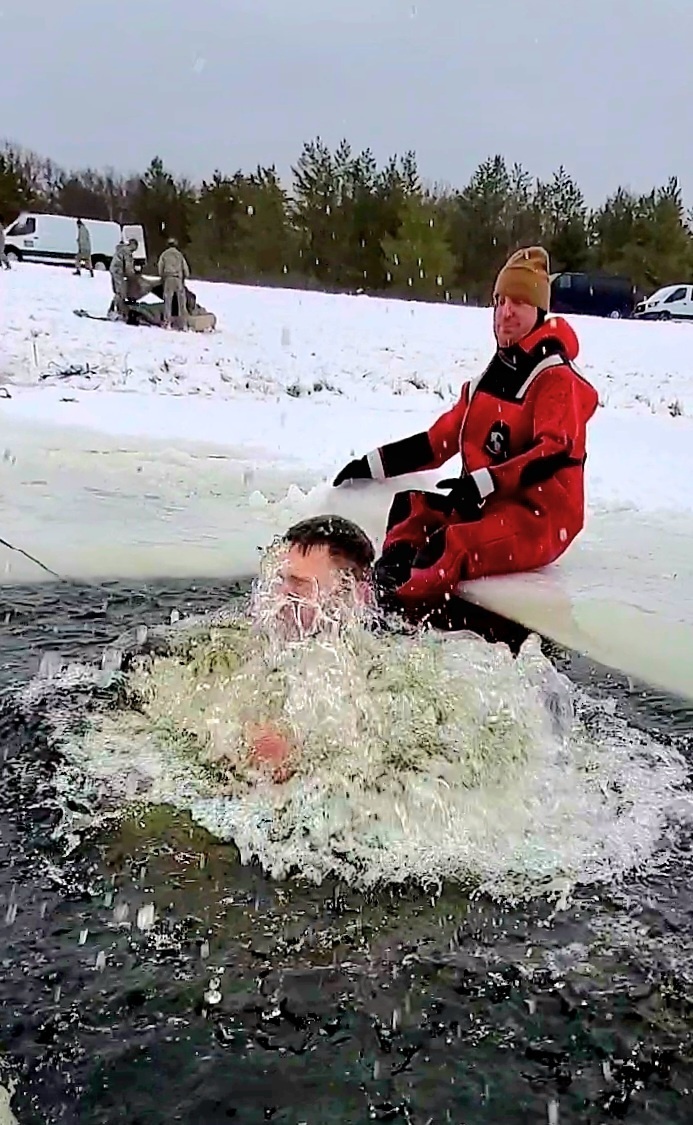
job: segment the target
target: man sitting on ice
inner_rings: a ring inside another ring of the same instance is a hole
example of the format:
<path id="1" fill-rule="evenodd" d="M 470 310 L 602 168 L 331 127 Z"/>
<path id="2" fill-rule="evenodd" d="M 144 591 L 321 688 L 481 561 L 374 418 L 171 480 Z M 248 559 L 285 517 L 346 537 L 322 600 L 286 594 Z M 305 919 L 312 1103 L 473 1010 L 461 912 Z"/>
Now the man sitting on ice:
<path id="1" fill-rule="evenodd" d="M 415 614 L 442 612 L 460 581 L 541 568 L 559 559 L 584 526 L 584 473 L 587 424 L 599 405 L 596 392 L 573 365 L 579 349 L 576 334 L 563 318 L 548 315 L 550 294 L 548 253 L 539 246 L 515 252 L 500 272 L 494 288 L 494 331 L 498 349 L 484 373 L 464 384 L 458 401 L 426 431 L 382 447 L 346 465 L 334 480 L 335 487 L 358 479 L 382 480 L 413 472 L 439 468 L 456 454 L 461 454 L 462 476 L 438 482 L 447 495 L 421 491 L 400 492 L 395 496 L 389 513 L 382 557 L 376 563 L 377 581 L 385 603 Z"/>

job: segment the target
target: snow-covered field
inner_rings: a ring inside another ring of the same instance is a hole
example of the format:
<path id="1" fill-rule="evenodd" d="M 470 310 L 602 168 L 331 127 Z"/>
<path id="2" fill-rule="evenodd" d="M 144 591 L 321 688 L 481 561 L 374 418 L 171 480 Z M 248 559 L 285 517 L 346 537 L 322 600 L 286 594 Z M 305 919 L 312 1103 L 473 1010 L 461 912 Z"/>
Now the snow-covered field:
<path id="1" fill-rule="evenodd" d="M 493 352 L 491 311 L 194 282 L 199 299 L 218 316 L 218 331 L 212 335 L 180 334 L 76 318 L 75 307 L 103 315 L 111 298 L 108 275 L 74 277 L 68 270 L 26 265 L 0 275 L 0 380 L 11 397 L 0 400 L 0 493 L 4 510 L 0 535 L 25 547 L 62 572 L 84 576 L 248 574 L 256 565 L 257 549 L 300 514 L 330 510 L 354 516 L 379 538 L 392 486 L 333 491 L 328 482 L 345 460 L 378 444 L 424 428 L 457 397 L 461 382 L 481 369 Z M 681 687 L 681 670 L 693 657 L 693 376 L 689 357 L 693 326 L 573 318 L 581 343 L 580 365 L 599 391 L 602 407 L 589 427 L 588 528 L 559 574 L 570 588 L 539 593 L 544 608 L 527 622 L 540 629 L 560 618 L 568 623 L 559 636 L 617 664 Z M 10 579 L 42 577 L 30 562 L 7 552 L 0 556 Z M 650 650 L 668 654 L 668 672 L 649 669 Z M 501 594 L 517 605 L 516 583 Z M 61 375 L 72 366 L 90 369 L 85 374 Z M 619 601 L 619 628 L 609 602 Z"/>
<path id="2" fill-rule="evenodd" d="M 487 361 L 493 348 L 489 310 L 195 283 L 199 299 L 219 316 L 219 330 L 211 335 L 179 334 L 78 319 L 72 309 L 84 307 L 98 314 L 106 311 L 111 294 L 108 275 L 74 277 L 68 270 L 24 265 L 0 276 L 0 378 L 14 397 L 3 409 L 8 416 L 64 425 L 77 424 L 112 434 L 218 444 L 290 467 L 300 465 L 318 478 L 331 474 L 353 452 L 421 428 L 457 396 L 460 384 Z M 617 506 L 652 511 L 693 509 L 693 366 L 690 361 L 693 327 L 683 324 L 647 324 L 574 318 L 581 342 L 580 366 L 597 387 L 603 406 L 592 426 L 589 465 L 590 504 L 594 507 Z M 74 365 L 89 367 L 92 373 L 62 379 L 59 373 Z"/>

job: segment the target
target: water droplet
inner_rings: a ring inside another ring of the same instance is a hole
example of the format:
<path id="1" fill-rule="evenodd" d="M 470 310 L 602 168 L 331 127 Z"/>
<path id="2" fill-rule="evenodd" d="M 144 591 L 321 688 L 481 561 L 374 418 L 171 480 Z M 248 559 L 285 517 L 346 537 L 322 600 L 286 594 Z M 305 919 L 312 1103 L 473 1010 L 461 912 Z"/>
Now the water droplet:
<path id="1" fill-rule="evenodd" d="M 39 666 L 39 676 L 47 679 L 51 679 L 60 674 L 63 667 L 63 661 L 61 657 L 58 653 L 49 651 L 42 655 Z"/>
<path id="2" fill-rule="evenodd" d="M 222 995 L 219 989 L 219 982 L 218 978 L 212 978 L 208 988 L 204 995 L 205 1002 L 211 1005 L 215 1005 L 221 1002 Z"/>
<path id="3" fill-rule="evenodd" d="M 121 670 L 123 659 L 123 651 L 114 646 L 107 646 L 102 653 L 101 667 L 103 671 L 112 672 Z"/>
<path id="4" fill-rule="evenodd" d="M 114 921 L 118 924 L 124 923 L 129 918 L 129 905 L 124 902 L 118 904 L 114 907 L 113 914 Z"/>
<path id="5" fill-rule="evenodd" d="M 140 775 L 136 770 L 128 771 L 125 784 L 125 796 L 127 801 L 132 801 L 136 795 L 139 787 L 140 779 Z"/>
<path id="6" fill-rule="evenodd" d="M 154 924 L 156 915 L 154 904 L 148 904 L 138 909 L 136 923 L 138 929 L 144 932 L 152 928 Z"/>

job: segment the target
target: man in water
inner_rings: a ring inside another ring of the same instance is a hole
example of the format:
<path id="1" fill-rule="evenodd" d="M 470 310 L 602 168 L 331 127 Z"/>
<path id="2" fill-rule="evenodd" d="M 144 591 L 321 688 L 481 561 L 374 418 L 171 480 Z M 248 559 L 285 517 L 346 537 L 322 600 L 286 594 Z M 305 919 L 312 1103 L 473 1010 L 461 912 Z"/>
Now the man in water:
<path id="1" fill-rule="evenodd" d="M 499 274 L 494 287 L 494 332 L 498 349 L 484 373 L 463 385 L 458 402 L 424 432 L 388 444 L 346 465 L 334 480 L 335 487 L 359 479 L 381 480 L 440 467 L 457 454 L 461 456 L 462 475 L 437 483 L 448 495 L 416 490 L 397 493 L 391 507 L 382 557 L 376 565 L 377 581 L 387 603 L 416 616 L 433 612 L 443 615 L 460 581 L 541 568 L 557 560 L 579 534 L 584 524 L 584 473 L 587 424 L 599 405 L 597 393 L 574 366 L 579 344 L 572 328 L 563 318 L 549 315 L 550 284 L 548 255 L 542 247 L 531 247 L 514 253 Z"/>
<path id="2" fill-rule="evenodd" d="M 364 531 L 350 520 L 334 515 L 308 517 L 293 525 L 280 539 L 271 556 L 273 575 L 253 600 L 250 613 L 257 619 L 264 618 L 264 627 L 285 641 L 297 640 L 341 621 L 345 614 L 351 616 L 372 606 L 372 568 L 375 557 L 374 546 Z"/>
<path id="3" fill-rule="evenodd" d="M 185 725 L 197 699 L 208 716 L 216 705 L 225 710 L 229 689 L 238 697 L 248 684 L 268 683 L 274 672 L 285 683 L 302 679 L 301 662 L 305 656 L 311 664 L 315 644 L 337 645 L 350 629 L 371 631 L 377 620 L 372 581 L 375 547 L 362 529 L 349 520 L 332 514 L 306 518 L 292 525 L 263 555 L 260 575 L 254 584 L 248 612 L 241 617 L 225 609 L 199 620 L 192 619 L 184 629 L 152 628 L 143 645 L 138 639 L 138 629 L 131 630 L 116 642 L 113 652 L 135 694 L 143 690 L 151 717 L 169 722 L 180 705 L 179 720 Z M 260 717 L 244 722 L 234 737 L 228 737 L 216 721 L 208 729 L 203 718 L 202 727 L 212 734 L 214 760 L 237 760 L 240 740 L 251 764 L 280 781 L 288 778 L 297 748 L 271 719 Z M 212 702 L 209 690 L 210 678 L 219 688 L 219 698 Z M 263 700 L 255 699 L 245 712 L 252 715 Z"/>
<path id="4" fill-rule="evenodd" d="M 346 621 L 366 619 L 373 605 L 372 586 L 372 568 L 375 557 L 374 546 L 363 530 L 351 521 L 338 516 L 328 515 L 307 518 L 291 526 L 282 537 L 270 557 L 270 576 L 256 585 L 251 607 L 251 619 L 282 646 L 340 628 Z M 274 780 L 281 781 L 290 776 L 290 761 L 296 750 L 285 736 L 269 724 L 258 724 L 247 731 L 255 764 L 269 771 Z"/>

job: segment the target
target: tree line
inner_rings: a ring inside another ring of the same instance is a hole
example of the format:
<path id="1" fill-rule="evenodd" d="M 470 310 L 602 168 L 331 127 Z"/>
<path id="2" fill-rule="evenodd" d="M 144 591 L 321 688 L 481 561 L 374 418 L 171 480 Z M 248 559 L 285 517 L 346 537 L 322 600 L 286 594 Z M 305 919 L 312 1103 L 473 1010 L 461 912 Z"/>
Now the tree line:
<path id="1" fill-rule="evenodd" d="M 0 219 L 7 225 L 22 208 L 145 225 L 150 262 L 154 262 L 170 236 L 177 238 L 196 276 L 210 279 L 389 294 L 423 299 L 487 301 L 490 281 L 513 249 L 540 241 L 550 252 L 553 270 L 593 270 L 622 275 L 647 292 L 662 284 L 687 280 L 693 273 L 693 225 L 676 178 L 641 195 L 621 186 L 598 208 L 588 208 L 582 189 L 563 166 L 545 181 L 534 177 L 520 164 L 509 165 L 501 154 L 484 159 L 463 189 L 425 184 L 413 152 L 393 156 L 380 166 L 370 150 L 357 152 L 344 140 L 333 151 L 319 138 L 305 144 L 292 170 L 291 183 L 283 183 L 274 166 L 228 174 L 219 170 L 199 185 L 174 174 L 157 156 L 142 175 L 120 175 L 111 170 L 67 170 L 10 142 L 0 146 Z"/>

